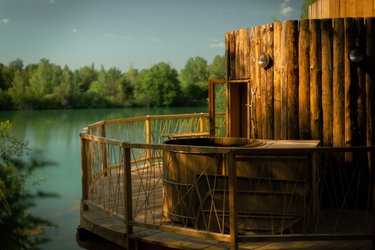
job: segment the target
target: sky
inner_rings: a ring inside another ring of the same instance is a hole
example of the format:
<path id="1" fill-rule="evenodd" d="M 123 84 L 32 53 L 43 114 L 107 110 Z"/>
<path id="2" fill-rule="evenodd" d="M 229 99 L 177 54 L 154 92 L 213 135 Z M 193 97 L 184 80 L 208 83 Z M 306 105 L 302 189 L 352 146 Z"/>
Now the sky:
<path id="1" fill-rule="evenodd" d="M 25 65 L 39 62 L 44 57 L 51 62 L 62 66 L 67 65 L 73 70 L 94 63 L 95 67 L 103 66 L 107 68 L 114 67 L 125 71 L 130 67 L 141 69 L 148 68 L 159 62 L 166 62 L 178 70 L 183 68 L 190 57 L 201 56 L 211 63 L 213 58 L 217 55 L 224 55 L 224 32 L 275 22 L 274 20 L 286 20 L 299 19 L 303 0 L 0 0 L 0 63 L 7 64 L 16 59 L 22 59 Z"/>

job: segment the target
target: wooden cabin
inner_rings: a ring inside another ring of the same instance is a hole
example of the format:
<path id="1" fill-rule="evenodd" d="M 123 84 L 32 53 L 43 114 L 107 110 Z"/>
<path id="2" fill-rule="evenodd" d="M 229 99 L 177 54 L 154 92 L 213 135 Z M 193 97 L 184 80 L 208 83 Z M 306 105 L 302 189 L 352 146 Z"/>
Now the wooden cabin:
<path id="1" fill-rule="evenodd" d="M 374 18 L 337 18 L 333 19 L 316 19 L 280 22 L 225 32 L 226 49 L 227 115 L 227 137 L 244 137 L 256 139 L 307 139 L 320 140 L 324 146 L 345 146 L 374 145 L 375 135 L 374 119 L 375 115 L 374 85 L 375 73 L 375 33 Z M 263 57 L 269 60 L 267 67 L 261 67 L 260 63 Z"/>

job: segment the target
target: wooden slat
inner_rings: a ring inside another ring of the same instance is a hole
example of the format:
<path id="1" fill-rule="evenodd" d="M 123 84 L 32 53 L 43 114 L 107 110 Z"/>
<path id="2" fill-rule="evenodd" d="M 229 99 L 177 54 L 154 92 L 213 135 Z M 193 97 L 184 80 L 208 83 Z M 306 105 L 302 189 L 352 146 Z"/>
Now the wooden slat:
<path id="1" fill-rule="evenodd" d="M 333 44 L 333 103 L 333 139 L 332 137 L 333 146 L 345 146 L 345 138 L 344 105 L 344 56 L 344 19 L 334 19 Z"/>
<path id="2" fill-rule="evenodd" d="M 256 91 L 254 104 L 255 106 L 255 117 L 254 121 L 255 127 L 254 131 L 255 133 L 255 138 L 262 138 L 262 133 L 261 135 L 262 127 L 262 119 L 261 98 L 261 67 L 257 64 L 261 51 L 260 26 L 256 26 L 253 30 L 255 43 L 253 46 L 254 52 L 254 56 L 256 60 L 256 64 L 252 66 L 256 69 L 254 70 L 255 75 L 253 80 Z"/>
<path id="3" fill-rule="evenodd" d="M 321 140 L 322 136 L 322 130 L 321 93 L 321 86 L 322 82 L 321 75 L 321 45 L 320 24 L 320 20 L 310 20 L 311 43 L 310 50 L 310 112 L 311 116 L 310 121 L 311 135 L 311 139 L 317 140 Z"/>
<path id="4" fill-rule="evenodd" d="M 322 55 L 322 101 L 323 123 L 323 145 L 330 146 L 332 145 L 333 129 L 333 88 L 332 79 L 333 75 L 332 70 L 333 65 L 332 64 L 333 59 L 332 50 L 332 19 L 322 20 L 321 27 Z"/>
<path id="5" fill-rule="evenodd" d="M 266 71 L 266 93 L 267 91 L 266 100 L 266 133 L 264 138 L 269 139 L 274 139 L 274 69 L 273 65 L 272 58 L 274 58 L 274 25 L 269 23 L 266 27 L 266 53 L 270 56 L 271 60 L 270 65 Z"/>
<path id="6" fill-rule="evenodd" d="M 287 116 L 288 121 L 287 138 L 290 139 L 298 139 L 299 130 L 298 129 L 298 21 L 288 21 L 287 24 L 288 56 L 287 59 L 287 75 L 288 83 L 287 92 L 288 90 L 287 107 L 288 111 Z"/>
<path id="7" fill-rule="evenodd" d="M 267 73 L 266 69 L 262 68 L 261 67 L 260 84 L 260 101 L 261 111 L 260 109 L 261 117 L 261 131 L 260 138 L 266 138 L 267 134 L 267 125 L 269 121 L 267 119 Z M 266 52 L 267 48 L 267 25 L 262 25 L 260 28 L 261 44 L 261 48 L 260 53 L 262 53 Z"/>
<path id="8" fill-rule="evenodd" d="M 282 78 L 281 71 L 281 67 L 282 63 L 281 58 L 281 35 L 282 23 L 278 22 L 274 24 L 274 55 L 273 59 L 274 75 L 274 139 L 278 140 L 281 139 L 281 76 Z"/>
<path id="9" fill-rule="evenodd" d="M 298 94 L 299 100 L 299 139 L 310 139 L 310 73 L 310 61 L 305 59 L 309 58 L 310 48 L 310 39 L 309 24 L 309 20 L 300 20 L 299 45 L 298 57 L 299 61 L 299 90 Z"/>
<path id="10" fill-rule="evenodd" d="M 288 120 L 287 118 L 288 108 L 287 104 L 288 94 L 288 83 L 287 64 L 284 62 L 287 62 L 288 58 L 288 51 L 287 47 L 288 45 L 287 26 L 287 22 L 282 22 L 281 35 L 281 47 L 280 45 L 281 53 L 281 87 L 281 139 L 287 139 Z"/>

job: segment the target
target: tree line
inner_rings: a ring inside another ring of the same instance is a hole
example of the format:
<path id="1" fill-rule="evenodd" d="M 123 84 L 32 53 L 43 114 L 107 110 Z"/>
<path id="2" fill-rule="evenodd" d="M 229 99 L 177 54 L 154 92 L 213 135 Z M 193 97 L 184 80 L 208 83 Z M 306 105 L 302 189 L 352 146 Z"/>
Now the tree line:
<path id="1" fill-rule="evenodd" d="M 72 71 L 67 65 L 62 67 L 51 62 L 47 59 L 42 59 L 36 64 L 25 65 L 21 59 L 17 59 L 6 65 L 0 63 L 0 109 L 42 109 L 65 108 L 129 107 L 135 106 L 144 107 L 158 107 L 199 105 L 207 103 L 208 79 L 224 78 L 225 74 L 224 65 L 224 56 L 217 55 L 209 65 L 204 58 L 197 56 L 188 59 L 184 68 L 179 72 L 164 61 L 154 65 L 150 68 L 139 70 L 130 66 L 127 71 L 123 72 L 117 68 L 113 67 L 106 69 L 102 66 L 97 70 L 93 64 Z"/>

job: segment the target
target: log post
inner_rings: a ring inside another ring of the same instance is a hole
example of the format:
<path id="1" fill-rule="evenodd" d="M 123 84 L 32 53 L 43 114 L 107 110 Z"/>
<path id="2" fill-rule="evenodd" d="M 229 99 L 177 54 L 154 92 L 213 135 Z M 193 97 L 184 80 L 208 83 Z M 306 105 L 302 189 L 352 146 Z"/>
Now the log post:
<path id="1" fill-rule="evenodd" d="M 266 27 L 266 51 L 270 58 L 270 63 L 271 65 L 267 68 L 266 73 L 266 101 L 266 130 L 265 139 L 274 139 L 274 84 L 273 80 L 274 76 L 274 69 L 272 60 L 274 57 L 274 28 L 273 24 L 268 24 Z"/>
<path id="2" fill-rule="evenodd" d="M 345 146 L 345 133 L 344 110 L 344 90 L 344 55 L 344 19 L 334 19 L 333 28 L 333 79 L 333 136 L 332 140 L 333 146 L 340 147 Z"/>
<path id="3" fill-rule="evenodd" d="M 309 20 L 300 20 L 299 45 L 298 57 L 299 71 L 299 90 L 298 94 L 299 98 L 299 139 L 310 139 L 310 73 L 309 75 L 310 67 L 310 62 L 306 59 L 309 58 L 310 48 L 310 43 Z"/>
<path id="4" fill-rule="evenodd" d="M 332 68 L 332 58 L 333 60 L 332 51 L 332 19 L 326 19 L 321 21 L 321 32 L 322 60 L 322 101 L 323 123 L 323 145 L 332 146 L 333 128 L 333 99 Z"/>
<path id="5" fill-rule="evenodd" d="M 288 95 L 287 102 L 287 121 L 288 125 L 287 132 L 287 139 L 298 139 L 299 130 L 298 127 L 298 21 L 288 21 L 287 24 L 288 53 L 287 64 L 287 77 L 288 81 L 287 94 Z"/>
<path id="6" fill-rule="evenodd" d="M 320 20 L 310 20 L 311 43 L 310 54 L 310 121 L 311 135 L 311 139 L 318 140 L 322 140 L 322 118 L 321 87 L 322 82 L 321 61 L 321 45 Z"/>
<path id="7" fill-rule="evenodd" d="M 89 163 L 88 158 L 89 160 L 88 153 L 89 153 L 88 148 L 89 143 L 87 143 L 86 139 L 82 138 L 82 135 L 81 138 L 81 164 L 82 192 L 82 199 L 83 211 L 87 211 L 88 210 L 88 206 L 83 202 L 86 200 L 88 200 L 89 187 L 89 183 L 88 176 L 89 175 L 88 171 L 88 167 L 87 167 Z"/>
<path id="8" fill-rule="evenodd" d="M 281 67 L 282 63 L 281 58 L 281 33 L 282 23 L 278 22 L 274 24 L 274 55 L 273 59 L 274 75 L 274 81 L 273 79 L 274 85 L 274 140 L 281 140 L 281 76 L 282 78 L 281 71 Z"/>

